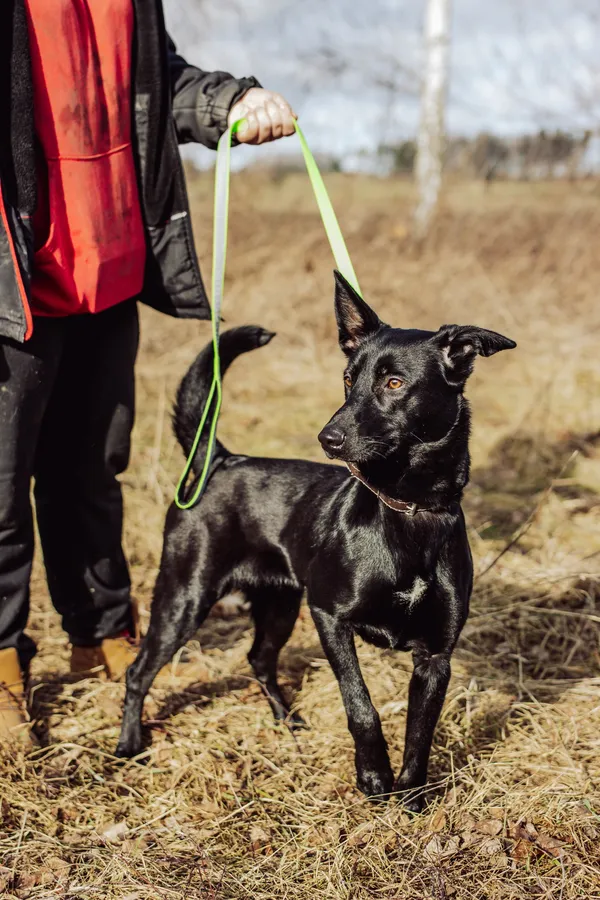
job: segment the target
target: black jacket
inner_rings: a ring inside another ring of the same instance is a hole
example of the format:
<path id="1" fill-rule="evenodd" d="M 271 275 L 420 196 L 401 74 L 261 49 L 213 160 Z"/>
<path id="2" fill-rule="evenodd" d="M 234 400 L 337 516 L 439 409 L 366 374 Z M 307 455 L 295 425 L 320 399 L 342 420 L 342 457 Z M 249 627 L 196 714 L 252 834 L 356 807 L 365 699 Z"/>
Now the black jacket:
<path id="1" fill-rule="evenodd" d="M 195 253 L 183 170 L 177 143 L 198 142 L 214 149 L 227 126 L 227 115 L 233 103 L 258 82 L 252 78 L 236 79 L 224 72 L 206 73 L 192 66 L 175 53 L 175 48 L 166 33 L 161 0 L 134 0 L 136 25 L 132 68 L 133 141 L 141 207 L 146 229 L 148 253 L 142 300 L 160 310 L 179 317 L 209 318 L 209 308 Z M 3 0 L 0 16 L 0 335 L 22 341 L 31 333 L 31 319 L 28 301 L 33 263 L 33 233 L 30 219 L 36 207 L 36 173 L 34 139 L 33 95 L 26 14 L 24 0 Z"/>

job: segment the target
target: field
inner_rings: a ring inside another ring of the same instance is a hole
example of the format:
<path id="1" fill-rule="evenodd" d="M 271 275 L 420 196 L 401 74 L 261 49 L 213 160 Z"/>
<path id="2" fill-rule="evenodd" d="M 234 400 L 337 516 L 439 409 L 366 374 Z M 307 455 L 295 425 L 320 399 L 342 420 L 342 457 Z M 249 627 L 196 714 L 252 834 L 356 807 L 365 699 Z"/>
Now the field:
<path id="1" fill-rule="evenodd" d="M 252 635 L 246 615 L 214 612 L 189 651 L 202 675 L 192 683 L 174 673 L 170 690 L 154 688 L 145 708 L 153 739 L 143 766 L 114 760 L 124 686 L 68 680 L 68 649 L 46 594 L 39 562 L 34 580 L 31 631 L 41 647 L 33 669 L 33 701 L 42 747 L 30 755 L 0 761 L 0 897 L 35 898 L 325 900 L 479 900 L 600 898 L 600 330 L 599 184 L 449 184 L 435 231 L 420 250 L 407 237 L 412 194 L 408 183 L 332 174 L 328 181 L 365 295 L 385 320 L 400 326 L 435 327 L 445 322 L 474 323 L 516 338 L 518 350 L 479 362 L 468 389 L 474 412 L 472 481 L 464 500 L 477 574 L 471 616 L 454 658 L 452 683 L 434 741 L 427 810 L 410 819 L 397 801 L 372 806 L 354 788 L 353 751 L 336 683 L 326 663 L 306 607 L 281 661 L 282 679 L 311 728 L 295 736 L 274 724 L 245 658 Z M 342 400 L 342 359 L 336 347 L 332 300 L 331 259 L 305 176 L 250 172 L 235 176 L 232 190 L 231 243 L 225 305 L 226 324 L 257 323 L 279 332 L 272 345 L 240 360 L 228 375 L 220 435 L 230 450 L 322 459 L 315 436 Z M 157 567 L 164 514 L 183 462 L 169 425 L 174 386 L 210 333 L 206 323 L 180 323 L 144 310 L 135 452 L 124 482 L 127 508 L 126 544 L 145 621 Z M 395 768 L 400 767 L 410 658 L 359 645 L 362 668 L 381 715 Z M 190 184 L 200 259 L 210 259 L 210 175 L 191 174 Z"/>

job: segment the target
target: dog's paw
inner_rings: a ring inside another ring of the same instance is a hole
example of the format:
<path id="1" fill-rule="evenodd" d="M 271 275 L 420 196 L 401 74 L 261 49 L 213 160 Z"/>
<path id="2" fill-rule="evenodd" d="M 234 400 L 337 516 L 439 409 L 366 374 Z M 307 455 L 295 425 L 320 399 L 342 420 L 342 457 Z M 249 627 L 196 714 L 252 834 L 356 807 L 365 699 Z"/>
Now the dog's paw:
<path id="1" fill-rule="evenodd" d="M 416 815 L 421 813 L 424 808 L 424 799 L 422 795 L 409 794 L 407 797 L 402 799 L 402 804 L 406 811 Z"/>
<path id="2" fill-rule="evenodd" d="M 310 726 L 308 724 L 302 717 L 299 713 L 295 712 L 289 714 L 285 722 L 292 731 L 301 730 L 308 730 Z"/>
<path id="3" fill-rule="evenodd" d="M 393 791 L 408 813 L 418 814 L 422 812 L 425 804 L 423 786 L 419 786 L 409 785 L 403 782 L 399 777 L 394 784 Z"/>
<path id="4" fill-rule="evenodd" d="M 119 741 L 114 756 L 120 759 L 130 759 L 138 755 L 141 751 L 141 741 L 138 746 L 134 741 Z"/>
<path id="5" fill-rule="evenodd" d="M 357 774 L 357 787 L 368 799 L 376 801 L 384 801 L 388 799 L 392 790 L 393 782 L 393 775 L 391 771 L 386 772 L 364 769 Z"/>

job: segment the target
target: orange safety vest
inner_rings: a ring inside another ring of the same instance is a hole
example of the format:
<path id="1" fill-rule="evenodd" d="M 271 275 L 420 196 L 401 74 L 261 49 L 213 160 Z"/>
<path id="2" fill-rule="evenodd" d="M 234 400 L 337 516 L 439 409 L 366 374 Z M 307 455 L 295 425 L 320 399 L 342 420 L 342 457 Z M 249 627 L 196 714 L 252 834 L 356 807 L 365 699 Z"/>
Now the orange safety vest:
<path id="1" fill-rule="evenodd" d="M 31 308 L 34 315 L 57 316 L 99 312 L 139 293 L 143 287 L 146 246 L 131 139 L 131 56 L 135 13 L 131 0 L 26 0 L 32 64 L 35 127 L 39 145 L 38 186 L 38 207 L 33 220 L 36 247 L 31 292 Z"/>

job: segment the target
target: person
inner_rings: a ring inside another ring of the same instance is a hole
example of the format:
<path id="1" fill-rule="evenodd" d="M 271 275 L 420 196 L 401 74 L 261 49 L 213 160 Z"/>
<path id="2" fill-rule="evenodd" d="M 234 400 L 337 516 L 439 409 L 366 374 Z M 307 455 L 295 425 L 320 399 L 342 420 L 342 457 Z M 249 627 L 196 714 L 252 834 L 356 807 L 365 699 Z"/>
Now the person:
<path id="1" fill-rule="evenodd" d="M 71 671 L 101 670 L 106 677 L 119 678 L 135 655 L 136 624 L 128 568 L 121 544 L 123 508 L 118 475 L 127 468 L 134 411 L 134 365 L 138 343 L 138 300 L 179 318 L 209 319 L 210 311 L 194 249 L 179 143 L 198 142 L 213 149 L 231 121 L 246 119 L 236 141 L 259 144 L 294 133 L 294 113 L 282 96 L 263 89 L 255 78 L 235 78 L 226 72 L 204 72 L 182 59 L 166 32 L 161 0 L 8 0 L 0 14 L 0 737 L 32 741 L 24 700 L 24 681 L 35 647 L 25 632 L 29 611 L 29 581 L 35 545 L 30 493 L 33 478 L 37 521 L 50 595 L 71 643 Z"/>

